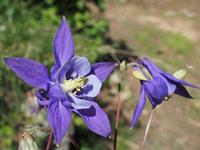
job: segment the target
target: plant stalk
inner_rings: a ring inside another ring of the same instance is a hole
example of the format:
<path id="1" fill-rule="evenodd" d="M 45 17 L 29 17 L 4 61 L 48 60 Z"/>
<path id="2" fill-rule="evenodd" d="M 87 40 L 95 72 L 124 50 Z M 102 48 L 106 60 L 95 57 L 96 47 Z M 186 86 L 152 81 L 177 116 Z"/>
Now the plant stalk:
<path id="1" fill-rule="evenodd" d="M 118 86 L 117 102 L 117 112 L 116 117 L 115 121 L 116 119 L 115 126 L 114 137 L 113 150 L 116 150 L 117 148 L 117 143 L 118 129 L 119 124 L 120 112 L 121 106 L 120 95 L 121 87 L 121 83 L 119 83 Z"/>
<path id="2" fill-rule="evenodd" d="M 76 150 L 80 150 L 80 145 L 79 147 L 78 143 L 76 143 L 76 142 L 73 137 L 74 136 L 72 136 L 69 134 L 66 135 L 68 136 L 69 140 L 75 148 Z"/>
<path id="3" fill-rule="evenodd" d="M 52 140 L 52 132 L 51 130 L 49 135 L 47 144 L 45 150 L 50 150 L 50 148 Z"/>
<path id="4" fill-rule="evenodd" d="M 143 150 L 145 142 L 146 142 L 149 130 L 151 123 L 153 115 L 155 111 L 155 109 L 152 109 L 148 122 L 146 128 L 145 132 L 142 143 L 140 147 L 140 150 Z"/>

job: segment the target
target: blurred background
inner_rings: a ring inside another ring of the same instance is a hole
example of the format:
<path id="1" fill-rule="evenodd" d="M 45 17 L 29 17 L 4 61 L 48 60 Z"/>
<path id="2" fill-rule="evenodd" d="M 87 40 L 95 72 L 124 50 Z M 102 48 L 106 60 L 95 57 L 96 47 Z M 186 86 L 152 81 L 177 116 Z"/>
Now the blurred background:
<path id="1" fill-rule="evenodd" d="M 162 68 L 168 72 L 173 73 L 178 70 L 193 65 L 193 69 L 184 79 L 200 86 L 200 59 L 200 1 L 198 0 L 131 0 L 25 0 L 0 0 L 0 58 L 9 56 L 16 57 L 25 57 L 37 60 L 49 67 L 53 64 L 52 45 L 52 40 L 54 35 L 61 20 L 61 16 L 65 15 L 72 29 L 76 48 L 76 55 L 87 56 L 92 63 L 100 61 L 112 61 L 116 56 L 121 60 L 125 60 L 128 62 L 134 62 L 139 56 L 148 56 Z M 1 59 L 0 66 L 0 150 L 12 150 L 17 149 L 19 140 L 24 130 L 27 129 L 33 131 L 32 137 L 38 145 L 39 149 L 44 149 L 48 135 L 44 132 L 35 133 L 35 127 L 47 127 L 46 111 L 39 109 L 33 95 L 32 88 L 28 86 L 6 67 Z M 158 107 L 154 116 L 146 144 L 144 149 L 151 150 L 200 150 L 200 139 L 200 95 L 198 90 L 193 90 L 189 89 L 195 99 L 189 100 L 174 95 L 171 99 Z M 151 110 L 150 104 L 148 103 L 137 126 L 133 130 L 129 130 L 130 120 L 139 95 L 139 82 L 131 76 L 130 70 L 125 74 L 121 96 L 122 106 L 119 130 L 118 145 L 118 150 L 133 150 L 138 149 L 142 139 L 147 121 Z M 112 139 L 104 139 L 89 131 L 80 118 L 74 115 L 73 121 L 71 124 L 70 133 L 83 150 L 106 150 L 112 149 Z M 104 85 L 103 89 L 100 95 L 97 99 L 100 104 L 108 114 L 114 130 L 114 125 L 117 100 L 116 96 L 117 92 L 117 84 L 119 82 L 119 74 L 116 70 Z M 59 149 L 75 149 L 67 136 Z M 52 150 L 55 149 L 55 145 L 52 144 Z"/>

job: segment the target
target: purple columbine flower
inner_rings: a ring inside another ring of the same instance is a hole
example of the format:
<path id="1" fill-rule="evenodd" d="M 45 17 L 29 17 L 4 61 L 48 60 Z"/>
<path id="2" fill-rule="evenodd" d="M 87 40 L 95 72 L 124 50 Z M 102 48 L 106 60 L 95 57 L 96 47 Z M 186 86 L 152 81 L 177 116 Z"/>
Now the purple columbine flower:
<path id="1" fill-rule="evenodd" d="M 146 102 L 146 98 L 148 97 L 153 108 L 154 109 L 157 105 L 161 104 L 163 100 L 166 100 L 174 93 L 187 98 L 192 98 L 192 97 L 184 86 L 190 86 L 188 87 L 198 88 L 198 87 L 189 83 L 174 77 L 174 76 L 162 70 L 147 58 L 143 58 L 138 61 L 138 65 L 133 66 L 133 75 L 140 80 L 141 85 L 140 92 L 140 98 L 137 104 L 132 118 L 131 125 L 132 126 L 134 126 L 137 122 L 142 112 Z"/>
<path id="2" fill-rule="evenodd" d="M 25 58 L 5 58 L 4 60 L 8 67 L 13 71 L 22 79 L 27 83 L 33 87 L 37 88 L 36 95 L 39 104 L 48 108 L 48 121 L 53 131 L 56 143 L 59 144 L 68 130 L 72 116 L 72 112 L 74 112 L 81 116 L 84 122 L 85 122 L 89 129 L 101 136 L 105 137 L 109 136 L 111 132 L 110 123 L 106 114 L 93 99 L 99 94 L 103 81 L 105 81 L 109 75 L 116 66 L 116 64 L 112 62 L 104 62 L 98 63 L 91 65 L 86 57 L 82 57 L 74 56 L 74 44 L 71 33 L 70 28 L 64 16 L 58 29 L 53 42 L 54 55 L 55 59 L 55 63 L 51 69 L 50 76 L 45 65 L 39 63 L 33 60 Z"/>

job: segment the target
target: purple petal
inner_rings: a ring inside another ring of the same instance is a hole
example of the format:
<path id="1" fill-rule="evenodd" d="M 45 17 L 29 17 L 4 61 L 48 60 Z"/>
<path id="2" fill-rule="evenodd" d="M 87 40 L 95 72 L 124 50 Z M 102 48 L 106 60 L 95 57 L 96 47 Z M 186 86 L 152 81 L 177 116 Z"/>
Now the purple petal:
<path id="1" fill-rule="evenodd" d="M 91 66 L 87 58 L 85 57 L 74 57 L 72 60 L 64 64 L 59 70 L 57 74 L 56 80 L 57 78 L 58 82 L 62 83 L 63 81 L 64 80 L 72 78 L 87 76 L 85 75 L 89 74 L 90 70 L 91 70 Z"/>
<path id="2" fill-rule="evenodd" d="M 186 86 L 189 86 L 195 88 L 200 88 L 200 87 L 187 82 L 183 80 L 180 80 L 174 77 L 170 74 L 166 73 L 162 73 L 163 77 L 164 76 L 170 81 L 174 83 L 178 83 L 182 84 Z"/>
<path id="3" fill-rule="evenodd" d="M 90 109 L 74 111 L 77 113 L 81 116 L 84 121 L 89 129 L 97 134 L 102 136 L 104 137 L 108 137 L 111 133 L 111 129 L 109 120 L 105 112 L 101 109 L 97 103 L 93 102 L 93 106 Z"/>
<path id="4" fill-rule="evenodd" d="M 165 78 L 162 76 L 159 77 L 162 78 L 162 79 L 165 83 L 167 86 L 168 92 L 168 96 L 173 94 L 176 88 L 176 85 L 170 82 Z"/>
<path id="5" fill-rule="evenodd" d="M 60 83 L 64 81 L 62 80 L 73 78 L 87 76 L 85 75 L 89 74 L 90 70 L 91 70 L 91 66 L 87 58 L 85 57 L 74 57 L 72 60 L 64 64 L 59 70 L 56 78 Z"/>
<path id="6" fill-rule="evenodd" d="M 74 44 L 71 31 L 70 32 L 70 28 L 64 16 L 61 23 L 54 38 L 53 45 L 54 50 L 55 62 L 58 66 L 62 66 L 63 65 L 71 59 L 74 55 Z"/>
<path id="7" fill-rule="evenodd" d="M 166 82 L 160 77 L 158 76 L 154 78 L 154 79 L 144 83 L 145 89 L 149 94 L 150 96 L 151 94 L 151 97 L 155 98 L 156 101 L 157 99 L 156 104 L 160 104 L 164 99 L 164 98 L 168 96 L 168 88 Z"/>
<path id="8" fill-rule="evenodd" d="M 145 90 L 143 86 L 141 86 L 140 97 L 140 99 L 137 104 L 132 118 L 131 125 L 132 126 L 133 126 L 137 123 L 139 118 L 141 115 L 143 110 L 146 103 L 146 101 Z"/>
<path id="9" fill-rule="evenodd" d="M 55 84 L 53 86 L 52 84 L 49 88 L 48 94 L 49 96 L 50 97 L 62 99 L 64 98 L 65 100 L 66 96 L 66 95 L 63 91 L 59 85 Z"/>
<path id="10" fill-rule="evenodd" d="M 56 80 L 60 83 L 61 83 L 65 80 L 69 78 L 70 78 L 70 76 L 72 73 L 72 64 L 70 60 L 69 62 L 65 63 L 59 70 L 55 78 L 56 78 Z"/>
<path id="11" fill-rule="evenodd" d="M 164 72 L 158 67 L 158 66 L 153 63 L 150 59 L 146 58 L 143 58 L 139 60 L 139 63 L 145 66 L 146 68 L 147 66 L 148 71 L 152 72 L 151 71 L 153 70 L 157 72 L 158 73 Z"/>
<path id="12" fill-rule="evenodd" d="M 51 102 L 52 101 L 48 100 L 41 98 L 42 99 L 38 98 L 37 97 L 37 101 L 39 105 L 44 106 L 48 106 Z"/>
<path id="13" fill-rule="evenodd" d="M 90 101 L 85 99 L 81 99 L 76 97 L 71 94 L 70 93 L 69 97 L 72 102 L 71 104 L 74 109 L 87 109 L 91 107 L 92 106 L 92 102 Z"/>
<path id="14" fill-rule="evenodd" d="M 180 83 L 176 83 L 176 88 L 175 93 L 181 96 L 188 98 L 193 98 L 184 86 L 183 87 Z"/>
<path id="15" fill-rule="evenodd" d="M 40 89 L 36 91 L 35 95 L 37 98 L 38 103 L 42 106 L 47 106 L 58 99 L 62 100 L 65 99 L 66 101 L 67 97 L 66 95 L 57 84 L 53 84 L 55 85 L 51 85 L 48 89 L 47 91 L 42 90 Z"/>
<path id="16" fill-rule="evenodd" d="M 92 65 L 92 70 L 99 79 L 101 82 L 105 81 L 111 73 L 113 70 L 117 65 L 116 63 L 110 62 L 102 62 L 98 63 Z"/>
<path id="17" fill-rule="evenodd" d="M 72 62 L 73 64 L 73 72 L 71 73 L 76 73 L 78 77 L 79 75 L 79 77 L 82 76 L 86 76 L 91 70 L 91 66 L 87 58 L 85 57 L 75 57 Z"/>
<path id="18" fill-rule="evenodd" d="M 157 103 L 155 103 L 159 100 L 157 100 L 151 96 L 148 92 L 144 93 L 146 94 L 151 104 L 153 109 L 157 106 Z"/>
<path id="19" fill-rule="evenodd" d="M 174 93 L 176 89 L 176 85 L 170 82 L 164 77 L 163 78 L 162 73 L 166 73 L 163 71 L 157 66 L 147 58 L 142 58 L 144 59 L 140 59 L 139 64 L 143 65 L 149 71 L 153 78 L 153 79 L 147 82 L 143 82 L 147 91 L 146 93 L 153 107 L 154 108 L 163 101 L 165 97 L 170 95 Z"/>
<path id="20" fill-rule="evenodd" d="M 48 121 L 53 131 L 54 136 L 56 144 L 60 144 L 68 129 L 70 124 L 71 118 L 71 110 L 70 110 L 64 106 L 61 102 L 62 101 L 57 101 L 49 105 L 48 110 Z"/>
<path id="21" fill-rule="evenodd" d="M 195 88 L 200 88 L 200 87 L 194 85 L 189 83 L 182 80 L 180 80 L 176 78 L 170 74 L 166 72 L 165 72 L 162 70 L 150 60 L 147 58 L 142 58 L 144 59 L 140 59 L 140 64 L 145 65 L 143 66 L 147 67 L 148 71 L 152 73 L 153 74 L 155 74 L 155 70 L 158 74 L 159 73 L 169 80 L 175 82 L 177 82 L 186 86 L 189 86 Z"/>
<path id="22" fill-rule="evenodd" d="M 80 96 L 87 97 L 95 97 L 99 94 L 102 84 L 98 78 L 94 75 L 91 75 L 87 76 L 88 81 L 87 82 L 83 89 L 81 91 L 78 95 Z"/>
<path id="23" fill-rule="evenodd" d="M 51 102 L 49 98 L 46 98 L 43 96 L 41 94 L 38 89 L 35 94 L 36 98 L 37 96 L 37 100 L 39 104 L 39 105 L 44 106 L 48 106 Z"/>
<path id="24" fill-rule="evenodd" d="M 58 71 L 60 67 L 56 64 L 55 64 L 51 67 L 51 71 L 49 72 L 51 72 L 50 76 L 52 81 L 55 81 L 57 76 Z"/>
<path id="25" fill-rule="evenodd" d="M 24 58 L 5 58 L 4 60 L 5 62 L 11 70 L 15 72 L 17 75 L 18 76 L 22 79 L 27 83 L 33 86 L 34 87 L 45 89 L 47 89 L 48 82 L 50 82 L 50 81 L 47 68 L 44 65 L 30 59 Z"/>

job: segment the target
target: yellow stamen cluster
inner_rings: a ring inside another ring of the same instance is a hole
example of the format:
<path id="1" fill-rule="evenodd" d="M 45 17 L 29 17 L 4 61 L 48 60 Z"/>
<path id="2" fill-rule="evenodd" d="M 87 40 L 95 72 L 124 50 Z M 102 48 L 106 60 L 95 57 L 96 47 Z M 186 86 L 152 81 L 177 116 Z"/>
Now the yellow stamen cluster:
<path id="1" fill-rule="evenodd" d="M 81 90 L 87 82 L 89 80 L 85 77 L 81 77 L 74 79 L 66 80 L 61 84 L 63 85 L 61 85 L 64 91 L 64 92 L 68 92 L 72 91 L 76 92 L 80 92 Z"/>

